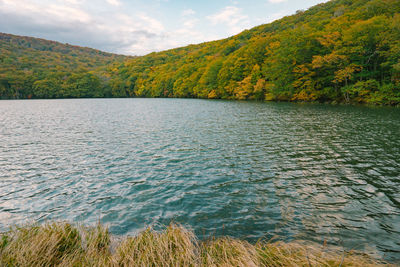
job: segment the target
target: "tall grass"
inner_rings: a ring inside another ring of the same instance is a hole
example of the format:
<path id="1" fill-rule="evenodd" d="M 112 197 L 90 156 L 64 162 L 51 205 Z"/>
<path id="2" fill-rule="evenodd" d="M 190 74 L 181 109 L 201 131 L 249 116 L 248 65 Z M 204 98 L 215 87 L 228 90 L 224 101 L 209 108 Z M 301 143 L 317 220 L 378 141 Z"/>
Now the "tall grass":
<path id="1" fill-rule="evenodd" d="M 172 224 L 159 233 L 149 228 L 135 236 L 113 241 L 108 229 L 100 225 L 92 228 L 79 227 L 63 222 L 42 224 L 15 228 L 6 233 L 0 234 L 0 266 L 105 266 L 141 266 L 145 267 L 152 266 L 268 266 L 278 267 L 283 266 L 352 266 L 356 267 L 381 266 L 391 266 L 363 255 L 352 253 L 343 253 L 339 251 L 326 248 L 318 248 L 314 246 L 306 246 L 294 243 L 258 243 L 254 245 L 244 241 L 225 237 L 201 242 L 197 240 L 193 232 L 179 225 Z"/>

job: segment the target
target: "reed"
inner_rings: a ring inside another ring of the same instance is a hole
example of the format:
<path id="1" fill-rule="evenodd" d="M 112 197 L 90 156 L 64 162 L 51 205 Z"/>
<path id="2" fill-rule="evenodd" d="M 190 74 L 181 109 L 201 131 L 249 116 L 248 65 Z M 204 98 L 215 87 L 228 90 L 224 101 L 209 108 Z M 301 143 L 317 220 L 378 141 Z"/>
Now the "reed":
<path id="1" fill-rule="evenodd" d="M 227 237 L 217 238 L 201 242 L 196 238 L 193 232 L 177 224 L 172 224 L 159 232 L 149 228 L 135 236 L 122 238 L 117 240 L 113 239 L 107 228 L 99 224 L 95 227 L 90 228 L 77 226 L 64 222 L 53 222 L 40 225 L 31 225 L 23 227 L 16 227 L 5 233 L 0 234 L 0 266 L 106 266 L 112 267 L 117 266 L 194 266 L 269 266 L 273 267 L 288 266 L 344 266 L 364 267 L 373 266 L 394 266 L 354 252 L 342 252 L 332 248 L 312 246 L 305 246 L 304 244 L 279 242 L 273 243 L 260 242 L 256 244 L 251 244 L 245 241 Z"/>

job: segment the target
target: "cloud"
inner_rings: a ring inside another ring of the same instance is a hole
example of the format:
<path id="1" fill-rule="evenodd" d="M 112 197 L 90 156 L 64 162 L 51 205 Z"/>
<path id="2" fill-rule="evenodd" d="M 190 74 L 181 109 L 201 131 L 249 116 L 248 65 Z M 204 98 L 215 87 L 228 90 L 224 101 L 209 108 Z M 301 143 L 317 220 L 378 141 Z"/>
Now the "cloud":
<path id="1" fill-rule="evenodd" d="M 56 20 L 59 22 L 87 22 L 91 20 L 91 16 L 89 14 L 78 8 L 62 5 L 51 4 L 44 6 L 37 4 L 33 4 L 28 1 L 20 0 L 0 0 L 0 12 L 5 15 L 7 14 L 25 17 L 28 17 L 33 20 L 32 23 L 46 23 L 46 18 L 52 18 L 53 21 Z M 3 23 L 8 23 L 5 19 Z M 26 22 L 30 24 L 30 21 Z"/>
<path id="2" fill-rule="evenodd" d="M 120 6 L 121 4 L 122 3 L 118 0 L 105 0 L 111 5 L 116 6 Z"/>
<path id="3" fill-rule="evenodd" d="M 153 0 L 146 4 L 129 5 L 127 1 L 116 0 L 0 0 L 0 32 L 37 37 L 71 44 L 96 48 L 104 51 L 124 54 L 141 55 L 151 52 L 163 50 L 185 45 L 220 39 L 238 33 L 244 29 L 257 24 L 265 23 L 265 18 L 248 17 L 242 9 L 235 5 L 236 0 L 231 0 L 229 5 L 215 13 L 205 17 L 201 17 L 192 9 L 177 9 L 177 14 L 170 16 L 163 13 L 163 5 L 169 0 Z M 283 13 L 275 13 L 269 19 L 279 18 Z"/>
<path id="4" fill-rule="evenodd" d="M 73 5 L 80 5 L 84 3 L 86 1 L 84 0 L 63 0 L 66 2 Z"/>
<path id="5" fill-rule="evenodd" d="M 213 25 L 221 24 L 225 24 L 230 28 L 230 32 L 232 33 L 236 33 L 243 29 L 244 28 L 249 24 L 249 17 L 241 12 L 243 10 L 235 6 L 227 6 L 217 13 L 206 17 Z"/>
<path id="6" fill-rule="evenodd" d="M 290 12 L 286 10 L 283 10 L 272 14 L 268 16 L 267 20 L 266 20 L 262 23 L 270 23 L 281 18 L 290 14 Z"/>
<path id="7" fill-rule="evenodd" d="M 282 3 L 288 1 L 286 0 L 269 0 L 270 3 Z"/>
<path id="8" fill-rule="evenodd" d="M 197 19 L 188 19 L 184 21 L 183 24 L 183 26 L 186 28 L 190 28 L 188 29 L 194 28 L 198 21 L 199 23 L 199 20 Z"/>
<path id="9" fill-rule="evenodd" d="M 133 15 L 120 10 L 108 10 L 104 13 L 86 12 L 85 7 L 85 0 L 54 1 L 53 4 L 28 0 L 0 0 L 0 32 L 37 37 L 77 45 L 91 47 L 110 52 L 134 55 L 141 55 L 156 51 L 164 50 L 193 43 L 198 43 L 219 38 L 211 33 L 204 34 L 201 30 L 196 28 L 200 20 L 193 17 L 193 12 L 186 11 L 187 16 L 181 18 L 181 23 L 177 29 L 167 30 L 162 22 L 144 12 L 137 12 Z"/>
<path id="10" fill-rule="evenodd" d="M 182 15 L 185 16 L 190 16 L 196 14 L 196 12 L 192 9 L 185 9 L 184 11 L 183 9 Z"/>
<path id="11" fill-rule="evenodd" d="M 166 44 L 163 40 L 167 37 L 163 24 L 156 19 L 149 16 L 145 13 L 138 13 L 134 16 L 129 16 L 123 13 L 108 11 L 106 17 L 99 14 L 90 14 L 81 7 L 76 5 L 83 1 L 72 0 L 58 4 L 50 4 L 34 2 L 27 0 L 0 0 L 0 32 L 4 32 L 37 37 L 84 46 L 93 47 L 104 51 L 128 54 L 134 54 L 138 55 L 150 52 L 154 49 L 154 43 Z M 157 47 L 161 50 L 167 48 L 161 45 Z"/>

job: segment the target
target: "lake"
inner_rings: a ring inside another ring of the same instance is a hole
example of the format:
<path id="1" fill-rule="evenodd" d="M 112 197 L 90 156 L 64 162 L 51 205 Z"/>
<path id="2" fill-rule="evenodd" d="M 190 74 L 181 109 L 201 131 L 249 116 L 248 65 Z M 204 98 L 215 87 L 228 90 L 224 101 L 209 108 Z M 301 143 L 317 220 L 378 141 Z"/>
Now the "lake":
<path id="1" fill-rule="evenodd" d="M 190 227 L 203 239 L 212 236 L 227 235 L 252 241 L 276 237 L 284 241 L 305 240 L 321 243 L 326 239 L 328 243 L 373 253 L 393 261 L 400 261 L 400 109 L 308 104 L 273 103 L 183 99 L 72 99 L 68 100 L 32 100 L 0 101 L 0 231 L 6 230 L 12 225 L 34 221 L 65 220 L 92 225 L 99 221 L 109 226 L 115 235 L 134 234 L 149 225 L 159 226 L 174 221 Z"/>

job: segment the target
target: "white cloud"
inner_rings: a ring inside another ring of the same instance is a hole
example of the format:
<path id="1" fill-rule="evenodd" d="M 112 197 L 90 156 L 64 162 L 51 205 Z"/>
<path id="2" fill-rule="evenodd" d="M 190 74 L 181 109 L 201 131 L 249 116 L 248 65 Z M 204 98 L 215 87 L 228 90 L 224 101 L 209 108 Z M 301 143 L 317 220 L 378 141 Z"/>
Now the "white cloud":
<path id="1" fill-rule="evenodd" d="M 60 4 L 50 4 L 34 2 L 27 0 L 0 0 L 0 32 L 7 32 L 21 35 L 25 35 L 66 42 L 78 45 L 92 47 L 111 52 L 135 54 L 143 54 L 153 51 L 154 47 L 153 43 L 166 44 L 163 41 L 166 35 L 164 26 L 161 22 L 143 12 L 133 15 L 108 11 L 106 17 L 95 13 L 89 14 L 81 6 L 74 6 L 80 2 L 74 0 Z M 160 46 L 160 49 L 168 47 Z"/>
<path id="2" fill-rule="evenodd" d="M 281 12 L 277 12 L 272 14 L 268 16 L 266 21 L 262 22 L 265 23 L 270 23 L 281 18 L 290 14 L 290 12 L 286 11 L 279 11 Z"/>
<path id="3" fill-rule="evenodd" d="M 44 2 L 36 2 L 29 0 L 0 0 L 0 32 L 5 32 L 48 39 L 66 43 L 97 48 L 104 51 L 135 55 L 142 55 L 150 52 L 163 50 L 194 43 L 198 43 L 218 38 L 210 33 L 204 34 L 201 30 L 196 28 L 200 20 L 191 16 L 193 12 L 186 12 L 188 16 L 183 17 L 179 28 L 169 30 L 157 19 L 144 12 L 138 12 L 131 14 L 121 11 L 107 11 L 107 17 L 101 13 L 87 12 L 82 4 L 84 0 L 70 0 L 60 2 L 56 1 L 49 5 Z"/>
<path id="4" fill-rule="evenodd" d="M 105 0 L 111 5 L 116 6 L 120 6 L 121 4 L 122 3 L 118 0 Z"/>
<path id="5" fill-rule="evenodd" d="M 270 3 L 282 3 L 288 1 L 286 0 L 269 0 Z"/>
<path id="6" fill-rule="evenodd" d="M 219 12 L 213 15 L 207 16 L 207 19 L 214 25 L 220 24 L 224 24 L 228 26 L 230 29 L 230 33 L 232 34 L 237 33 L 244 28 L 249 25 L 249 17 L 241 12 L 243 10 L 235 6 L 227 6 Z"/>
<path id="7" fill-rule="evenodd" d="M 30 17 L 33 21 L 30 22 L 35 23 L 46 23 L 46 19 L 51 19 L 52 22 L 88 22 L 91 20 L 91 16 L 87 13 L 79 8 L 62 5 L 51 4 L 46 6 L 38 4 L 33 4 L 28 1 L 24 0 L 0 0 L 1 7 L 0 12 L 14 14 L 18 16 Z"/>
<path id="8" fill-rule="evenodd" d="M 200 21 L 197 19 L 187 19 L 189 20 L 186 20 L 183 22 L 183 26 L 186 28 L 194 28 L 194 26 Z"/>
<path id="9" fill-rule="evenodd" d="M 235 5 L 236 0 L 231 0 L 229 5 L 215 13 L 203 18 L 192 9 L 178 9 L 175 18 L 162 13 L 162 4 L 169 0 L 160 0 L 138 7 L 130 7 L 127 2 L 124 3 L 120 0 L 0 0 L 0 32 L 4 32 L 48 39 L 66 43 L 96 48 L 105 51 L 125 54 L 140 55 L 155 51 L 163 50 L 185 45 L 224 38 L 238 33 L 244 29 L 254 25 L 265 23 L 268 12 L 263 18 L 249 17 L 244 12 L 245 8 L 242 9 Z M 281 12 L 269 16 L 267 20 L 271 21 L 287 14 Z M 112 7 L 122 5 L 125 9 Z M 173 19 L 177 20 L 175 24 Z"/>
<path id="10" fill-rule="evenodd" d="M 183 9 L 182 15 L 185 16 L 190 16 L 196 14 L 196 12 L 192 9 L 185 9 L 184 11 Z"/>
<path id="11" fill-rule="evenodd" d="M 160 32 L 164 31 L 164 27 L 162 23 L 156 19 L 146 15 L 145 13 L 141 13 L 143 14 L 139 14 L 138 18 L 140 19 L 141 23 L 145 23 L 142 25 L 144 29 L 145 28 L 155 32 Z"/>
<path id="12" fill-rule="evenodd" d="M 80 5 L 86 0 L 62 0 L 70 4 L 75 5 Z M 58 1 L 61 2 L 63 1 Z"/>

